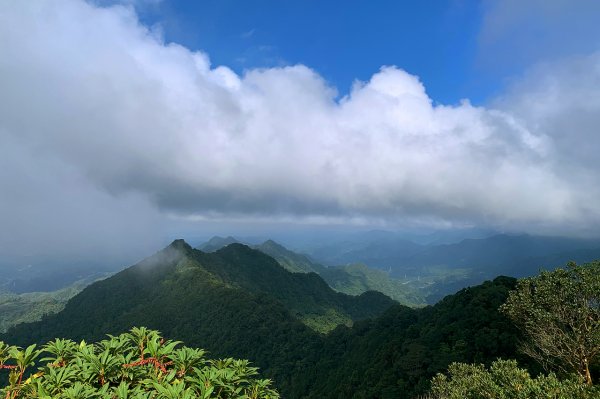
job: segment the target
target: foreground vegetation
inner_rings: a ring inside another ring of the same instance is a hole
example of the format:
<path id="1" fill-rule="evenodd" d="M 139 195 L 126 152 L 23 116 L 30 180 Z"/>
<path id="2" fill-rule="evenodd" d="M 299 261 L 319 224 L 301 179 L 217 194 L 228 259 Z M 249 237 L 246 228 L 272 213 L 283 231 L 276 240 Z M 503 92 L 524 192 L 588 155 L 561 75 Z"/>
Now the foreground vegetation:
<path id="1" fill-rule="evenodd" d="M 257 368 L 250 366 L 248 361 L 231 359 L 215 360 L 206 359 L 204 350 L 180 346 L 180 342 L 163 339 L 157 332 L 141 328 L 134 328 L 128 333 L 112 336 L 95 344 L 79 343 L 66 339 L 55 339 L 38 350 L 34 344 L 24 349 L 0 343 L 0 369 L 10 371 L 9 382 L 0 392 L 7 399 L 25 398 L 106 399 L 181 399 L 204 398 L 275 399 L 280 396 L 271 386 L 270 380 L 257 378 Z M 33 371 L 37 362 L 39 366 Z"/>
<path id="2" fill-rule="evenodd" d="M 441 399 L 484 398 L 545 399 L 575 399 L 600 398 L 600 387 L 593 385 L 593 378 L 590 369 L 597 361 L 600 354 L 600 261 L 579 266 L 571 261 L 565 269 L 557 269 L 551 272 L 545 270 L 536 276 L 520 280 L 500 309 L 524 332 L 524 340 L 520 349 L 544 367 L 550 374 L 532 378 L 527 370 L 518 368 L 516 361 L 495 361 L 488 370 L 482 365 L 455 363 L 449 367 L 449 377 L 440 373 L 432 380 L 432 396 Z"/>
<path id="3" fill-rule="evenodd" d="M 449 376 L 440 374 L 433 379 L 431 399 L 548 399 L 600 399 L 600 388 L 586 385 L 581 378 L 571 377 L 560 380 L 555 374 L 542 375 L 532 378 L 528 371 L 517 366 L 517 362 L 513 360 L 498 360 L 493 363 L 489 369 L 481 365 L 454 363 L 449 368 Z"/>
<path id="4" fill-rule="evenodd" d="M 600 262 L 594 262 L 580 266 L 570 262 L 565 269 L 558 269 L 552 272 L 545 271 L 537 276 L 520 280 L 516 289 L 510 295 L 502 309 L 525 334 L 526 340 L 522 348 L 525 353 L 535 359 L 547 369 L 570 373 L 577 373 L 589 385 L 593 384 L 590 367 L 600 353 Z"/>

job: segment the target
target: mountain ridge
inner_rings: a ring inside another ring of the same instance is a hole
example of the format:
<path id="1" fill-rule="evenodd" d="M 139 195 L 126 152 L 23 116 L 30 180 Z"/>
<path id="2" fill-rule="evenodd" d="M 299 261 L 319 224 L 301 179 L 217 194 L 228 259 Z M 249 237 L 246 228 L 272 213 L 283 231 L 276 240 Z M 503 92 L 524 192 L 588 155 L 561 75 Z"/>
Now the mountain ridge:
<path id="1" fill-rule="evenodd" d="M 47 341 L 57 336 L 90 341 L 102 338 L 106 333 L 115 334 L 130 326 L 141 325 L 161 331 L 165 336 L 207 349 L 214 356 L 247 358 L 260 367 L 266 377 L 275 378 L 275 385 L 286 398 L 384 397 L 411 398 L 427 389 L 430 378 L 453 361 L 482 362 L 487 364 L 500 355 L 516 353 L 517 334 L 497 309 L 516 282 L 511 278 L 499 278 L 476 287 L 462 290 L 434 306 L 416 310 L 395 303 L 378 316 L 355 322 L 352 326 L 340 325 L 326 335 L 318 333 L 299 320 L 284 304 L 265 291 L 244 289 L 213 274 L 210 269 L 225 267 L 233 257 L 241 261 L 238 270 L 246 264 L 245 257 L 256 255 L 257 251 L 240 244 L 233 244 L 216 254 L 207 254 L 193 249 L 183 241 L 174 241 L 171 245 L 131 267 L 105 280 L 92 284 L 67 303 L 64 310 L 39 322 L 20 325 L 0 336 L 2 340 L 19 345 Z M 265 269 L 267 273 L 275 272 L 308 284 L 319 277 L 314 273 L 296 274 L 285 271 L 273 258 Z M 222 263 L 214 262 L 206 268 L 201 265 L 216 258 L 221 259 Z M 250 272 L 262 262 L 248 266 Z M 267 255 L 261 254 L 255 258 L 263 261 Z"/>
<path id="2" fill-rule="evenodd" d="M 233 243 L 213 253 L 207 253 L 194 249 L 183 240 L 174 240 L 171 244 L 149 257 L 103 281 L 90 285 L 74 298 L 76 302 L 90 290 L 95 290 L 114 281 L 127 280 L 130 291 L 147 290 L 146 284 L 163 284 L 165 280 L 181 280 L 183 275 L 188 274 L 204 279 L 198 284 L 225 287 L 229 289 L 246 291 L 258 295 L 266 295 L 282 304 L 296 318 L 319 332 L 327 332 L 339 324 L 351 324 L 357 320 L 379 314 L 393 304 L 393 300 L 380 293 L 374 292 L 355 297 L 333 291 L 317 274 L 295 274 L 286 270 L 273 258 L 259 251 L 242 244 Z M 111 309 L 122 309 L 121 303 L 109 301 L 107 307 Z M 120 287 L 115 288 L 127 301 L 132 297 Z M 70 300 L 65 309 L 72 305 Z"/>

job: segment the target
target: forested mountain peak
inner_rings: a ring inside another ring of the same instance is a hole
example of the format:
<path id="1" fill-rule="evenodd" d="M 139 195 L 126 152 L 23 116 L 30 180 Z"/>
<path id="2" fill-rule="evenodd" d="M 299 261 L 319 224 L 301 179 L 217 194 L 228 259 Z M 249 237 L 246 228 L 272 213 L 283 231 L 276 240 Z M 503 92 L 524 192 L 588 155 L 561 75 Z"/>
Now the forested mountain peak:
<path id="1" fill-rule="evenodd" d="M 299 273 L 308 273 L 313 272 L 321 275 L 324 279 L 322 272 L 327 268 L 315 262 L 314 262 L 305 255 L 294 252 L 286 248 L 273 240 L 269 239 L 261 244 L 254 247 L 277 260 L 284 268 L 292 272 Z"/>
<path id="2" fill-rule="evenodd" d="M 66 320 L 64 325 L 68 325 L 83 315 L 91 315 L 90 329 L 73 326 L 66 330 L 81 331 L 84 337 L 92 331 L 111 332 L 105 328 L 117 321 L 119 329 L 126 329 L 134 325 L 146 325 L 155 326 L 158 319 L 166 317 L 162 313 L 194 312 L 214 305 L 214 296 L 233 302 L 240 296 L 258 298 L 281 308 L 282 316 L 289 321 L 299 321 L 317 331 L 324 333 L 329 331 L 339 324 L 351 325 L 354 321 L 379 315 L 395 302 L 381 293 L 376 293 L 355 297 L 335 292 L 316 274 L 294 274 L 282 268 L 276 260 L 260 251 L 238 243 L 233 243 L 215 252 L 209 253 L 194 249 L 183 240 L 176 240 L 153 255 L 105 280 L 92 284 L 68 302 L 64 311 L 57 315 L 49 316 L 47 320 Z M 199 310 L 190 307 L 195 300 Z M 172 309 L 166 309 L 164 304 L 171 304 Z M 93 335 L 97 339 L 102 337 Z"/>
<path id="3" fill-rule="evenodd" d="M 288 250 L 284 246 L 271 239 L 269 239 L 265 241 L 258 247 L 269 248 L 271 248 L 281 250 Z"/>
<path id="4" fill-rule="evenodd" d="M 171 248 L 179 250 L 188 251 L 192 250 L 193 248 L 183 239 L 176 239 L 166 248 Z"/>

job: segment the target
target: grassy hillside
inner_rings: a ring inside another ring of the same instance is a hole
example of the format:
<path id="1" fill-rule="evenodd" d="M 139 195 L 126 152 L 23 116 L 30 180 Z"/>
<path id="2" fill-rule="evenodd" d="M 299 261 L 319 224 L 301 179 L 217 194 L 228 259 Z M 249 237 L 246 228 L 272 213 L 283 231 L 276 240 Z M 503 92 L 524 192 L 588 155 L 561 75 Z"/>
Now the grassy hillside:
<path id="1" fill-rule="evenodd" d="M 371 268 L 363 264 L 351 264 L 337 268 L 331 267 L 324 271 L 321 275 L 328 284 L 337 291 L 346 293 L 352 295 L 356 295 L 369 290 L 381 292 L 387 295 L 401 304 L 408 306 L 423 306 L 426 304 L 425 297 L 417 288 L 408 281 L 390 277 L 388 273 L 384 271 Z"/>

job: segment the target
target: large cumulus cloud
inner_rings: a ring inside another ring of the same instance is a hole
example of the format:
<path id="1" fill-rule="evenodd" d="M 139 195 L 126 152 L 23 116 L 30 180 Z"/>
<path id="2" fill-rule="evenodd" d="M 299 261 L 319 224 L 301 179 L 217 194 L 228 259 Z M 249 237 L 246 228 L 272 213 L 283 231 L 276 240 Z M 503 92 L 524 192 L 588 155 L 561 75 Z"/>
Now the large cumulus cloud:
<path id="1" fill-rule="evenodd" d="M 302 65 L 246 71 L 241 77 L 225 66 L 211 66 L 208 55 L 162 41 L 160 35 L 140 25 L 132 8 L 119 6 L 102 8 L 78 0 L 42 1 L 7 0 L 0 4 L 0 158 L 3 165 L 0 186 L 15 188 L 0 191 L 0 217 L 29 221 L 32 210 L 80 220 L 74 231 L 95 220 L 95 206 L 104 203 L 103 226 L 138 235 L 141 220 L 159 220 L 164 214 L 185 218 L 262 218 L 267 219 L 344 218 L 370 221 L 485 224 L 498 227 L 559 232 L 576 226 L 593 229 L 600 213 L 598 167 L 593 160 L 598 148 L 600 59 L 597 55 L 563 60 L 524 77 L 490 107 L 473 106 L 466 100 L 456 105 L 436 104 L 417 77 L 393 66 L 383 67 L 366 82 L 356 82 L 350 93 L 341 99 L 318 73 Z M 22 181 L 27 181 L 26 201 L 13 198 Z M 57 204 L 68 198 L 79 203 L 79 212 Z M 78 181 L 65 186 L 60 178 L 66 173 Z M 55 217 L 38 219 L 53 224 Z M 153 228 L 145 223 L 143 232 Z"/>

